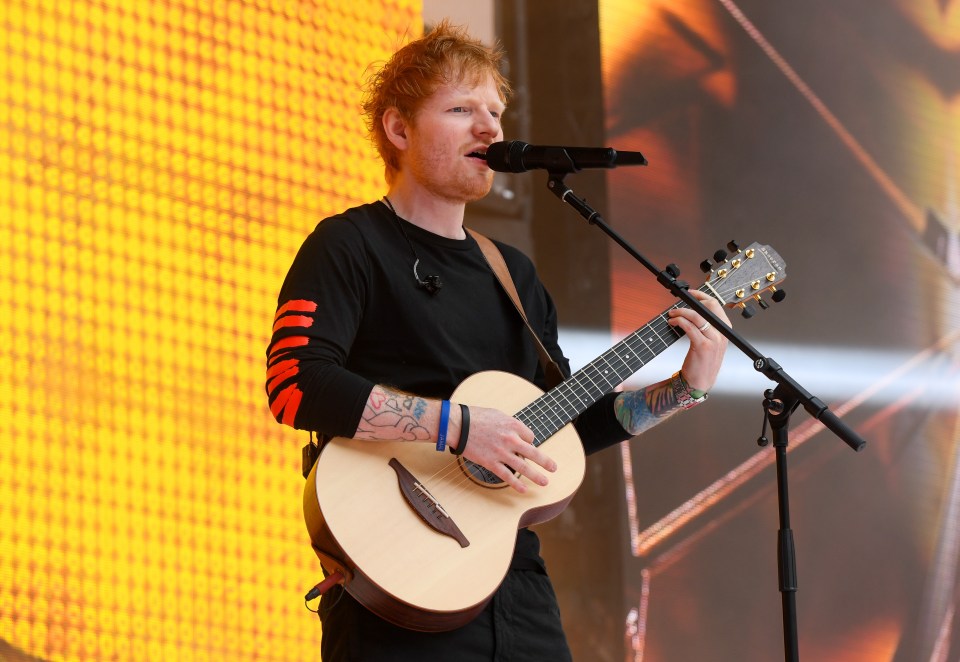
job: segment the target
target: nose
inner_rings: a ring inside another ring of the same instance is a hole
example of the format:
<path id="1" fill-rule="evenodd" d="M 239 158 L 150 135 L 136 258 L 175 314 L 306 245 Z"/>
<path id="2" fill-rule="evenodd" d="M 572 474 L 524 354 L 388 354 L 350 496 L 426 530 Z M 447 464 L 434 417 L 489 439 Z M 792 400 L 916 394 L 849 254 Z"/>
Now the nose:
<path id="1" fill-rule="evenodd" d="M 500 136 L 502 129 L 499 119 L 488 111 L 484 110 L 483 112 L 477 113 L 477 120 L 474 126 L 474 130 L 477 135 L 484 136 L 489 136 L 496 139 Z"/>

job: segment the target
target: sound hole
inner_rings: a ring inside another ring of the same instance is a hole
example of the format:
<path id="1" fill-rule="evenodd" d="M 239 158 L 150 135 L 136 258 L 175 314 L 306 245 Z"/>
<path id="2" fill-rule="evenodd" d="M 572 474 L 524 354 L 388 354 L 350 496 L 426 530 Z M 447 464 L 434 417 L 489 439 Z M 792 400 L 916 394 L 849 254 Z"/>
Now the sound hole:
<path id="1" fill-rule="evenodd" d="M 492 472 L 486 468 L 471 461 L 465 460 L 461 457 L 459 460 L 460 467 L 472 481 L 482 486 L 492 488 L 500 488 L 505 487 L 508 485 Z"/>

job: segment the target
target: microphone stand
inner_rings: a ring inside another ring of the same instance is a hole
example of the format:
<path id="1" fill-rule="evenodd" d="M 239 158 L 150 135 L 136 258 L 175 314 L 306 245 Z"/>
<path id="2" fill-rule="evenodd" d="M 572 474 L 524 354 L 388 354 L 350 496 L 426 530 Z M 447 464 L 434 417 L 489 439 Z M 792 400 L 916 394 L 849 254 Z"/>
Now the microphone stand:
<path id="1" fill-rule="evenodd" d="M 574 193 L 563 181 L 565 175 L 580 170 L 566 154 L 560 153 L 555 161 L 555 167 L 549 170 L 548 188 L 561 200 L 568 203 L 590 224 L 598 227 L 653 274 L 661 285 L 710 322 L 712 326 L 751 359 L 756 370 L 778 384 L 775 389 L 764 391 L 764 429 L 768 420 L 772 428 L 775 453 L 780 527 L 778 534 L 778 574 L 782 603 L 785 659 L 791 662 L 799 662 L 796 605 L 797 579 L 795 547 L 790 523 L 787 462 L 788 431 L 790 415 L 800 406 L 856 451 L 862 450 L 867 443 L 829 409 L 823 402 L 809 393 L 783 370 L 774 359 L 762 355 L 736 332 L 689 293 L 687 283 L 677 279 L 680 270 L 674 265 L 670 265 L 664 270 L 659 270 L 606 223 L 600 214 Z M 757 443 L 766 445 L 767 437 L 761 436 Z"/>

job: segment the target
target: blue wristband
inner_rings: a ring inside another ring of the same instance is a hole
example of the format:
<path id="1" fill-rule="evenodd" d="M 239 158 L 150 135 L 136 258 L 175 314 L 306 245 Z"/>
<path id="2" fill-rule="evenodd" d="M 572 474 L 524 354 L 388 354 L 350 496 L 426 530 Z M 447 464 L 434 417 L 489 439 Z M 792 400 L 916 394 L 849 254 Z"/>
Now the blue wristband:
<path id="1" fill-rule="evenodd" d="M 437 441 L 436 446 L 436 451 L 444 451 L 446 447 L 446 442 L 447 430 L 449 421 L 450 405 L 451 404 L 449 400 L 442 400 L 441 407 L 440 421 Z"/>

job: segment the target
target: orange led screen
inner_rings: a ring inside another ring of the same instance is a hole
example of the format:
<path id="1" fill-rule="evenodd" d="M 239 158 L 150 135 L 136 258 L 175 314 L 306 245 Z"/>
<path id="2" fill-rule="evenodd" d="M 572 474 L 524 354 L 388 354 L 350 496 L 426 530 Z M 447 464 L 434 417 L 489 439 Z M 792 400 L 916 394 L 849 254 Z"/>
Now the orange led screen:
<path id="1" fill-rule="evenodd" d="M 275 424 L 263 395 L 264 358 L 280 283 L 299 244 L 320 218 L 382 193 L 382 169 L 366 139 L 358 109 L 361 81 L 368 63 L 385 58 L 420 25 L 419 3 L 405 0 L 332 2 L 254 1 L 4 0 L 0 9 L 0 659 L 100 660 L 299 660 L 319 657 L 319 622 L 304 609 L 303 594 L 320 578 L 301 515 L 300 434 Z"/>
<path id="2" fill-rule="evenodd" d="M 800 658 L 836 662 L 905 662 L 960 659 L 960 182 L 960 2 L 953 0 L 812 0 L 788 5 L 757 0 L 604 0 L 599 5 L 608 145 L 645 153 L 648 168 L 617 168 L 607 176 L 609 212 L 617 230 L 656 264 L 679 263 L 682 278 L 699 283 L 698 261 L 714 274 L 737 269 L 731 241 L 769 245 L 783 258 L 784 298 L 755 297 L 744 317 L 731 310 L 734 329 L 766 359 L 759 364 L 732 342 L 709 403 L 621 447 L 631 541 L 624 565 L 628 659 L 637 661 L 798 659 L 786 650 L 797 645 Z M 623 334 L 659 311 L 667 292 L 615 246 L 611 253 L 612 327 Z M 774 364 L 822 404 L 796 408 L 779 441 L 763 416 L 764 399 L 791 398 L 761 366 Z M 865 443 L 862 453 L 852 453 L 841 428 L 822 426 L 824 405 Z M 779 463 L 773 445 L 756 446 L 760 439 L 789 451 L 789 462 Z"/>

